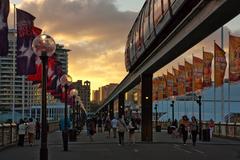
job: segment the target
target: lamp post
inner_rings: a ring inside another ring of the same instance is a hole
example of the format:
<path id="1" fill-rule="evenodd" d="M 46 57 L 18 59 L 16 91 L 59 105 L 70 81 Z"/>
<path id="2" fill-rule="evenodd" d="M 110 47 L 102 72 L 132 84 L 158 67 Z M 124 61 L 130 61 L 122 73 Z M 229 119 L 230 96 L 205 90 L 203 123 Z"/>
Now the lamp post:
<path id="1" fill-rule="evenodd" d="M 155 109 L 155 129 L 157 130 L 158 121 L 158 117 L 157 106 L 158 106 L 156 102 L 154 109 Z"/>
<path id="2" fill-rule="evenodd" d="M 75 107 L 76 109 L 75 103 L 75 99 L 78 94 L 78 91 L 76 89 L 72 89 L 70 92 L 70 96 L 73 97 L 73 104 L 72 108 L 73 116 L 73 128 L 75 128 Z"/>
<path id="3" fill-rule="evenodd" d="M 77 125 L 76 123 L 77 127 L 78 130 L 80 127 L 79 123 L 80 125 L 80 108 L 79 101 L 80 103 L 80 98 L 78 95 L 76 98 L 76 105 L 77 115 L 77 119 L 76 117 L 77 121 Z"/>
<path id="4" fill-rule="evenodd" d="M 174 100 L 171 101 L 173 102 L 169 105 L 172 107 L 172 124 L 174 121 Z"/>
<path id="5" fill-rule="evenodd" d="M 64 129 L 62 133 L 63 141 L 63 145 L 64 151 L 68 151 L 68 128 L 67 113 L 68 112 L 67 105 L 67 92 L 68 88 L 72 81 L 72 80 L 71 76 L 65 74 L 60 78 L 60 82 L 63 87 L 64 87 L 65 101 L 64 117 Z"/>
<path id="6" fill-rule="evenodd" d="M 42 122 L 41 139 L 40 156 L 40 160 L 48 160 L 48 156 L 47 139 L 47 104 L 46 89 L 47 79 L 48 61 L 48 57 L 51 57 L 54 53 L 56 49 L 56 47 L 54 39 L 50 36 L 45 34 L 42 34 L 38 36 L 33 40 L 32 45 L 33 50 L 36 55 L 39 56 L 42 62 Z"/>
<path id="7" fill-rule="evenodd" d="M 202 138 L 202 127 L 201 114 L 201 95 L 199 95 L 197 100 L 195 101 L 198 103 L 199 107 L 199 140 L 203 139 Z"/>

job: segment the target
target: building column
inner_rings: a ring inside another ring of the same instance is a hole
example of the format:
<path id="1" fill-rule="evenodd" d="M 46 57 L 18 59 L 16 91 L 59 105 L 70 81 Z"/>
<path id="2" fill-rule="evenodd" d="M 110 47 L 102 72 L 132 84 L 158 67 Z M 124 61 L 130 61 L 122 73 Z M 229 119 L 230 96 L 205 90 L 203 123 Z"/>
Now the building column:
<path id="1" fill-rule="evenodd" d="M 122 94 L 119 94 L 118 99 L 118 116 L 121 117 L 122 117 L 123 114 L 124 116 L 124 111 L 125 107 L 124 100 L 125 100 L 124 93 L 120 93 Z"/>
<path id="2" fill-rule="evenodd" d="M 109 114 L 111 121 L 113 119 L 114 115 L 114 101 L 111 101 L 109 105 Z"/>
<path id="3" fill-rule="evenodd" d="M 141 101 L 142 113 L 141 111 L 142 117 L 142 130 L 141 134 L 142 140 L 143 141 L 151 142 L 152 140 L 152 74 L 145 74 L 140 78 L 142 78 L 141 85 Z"/>

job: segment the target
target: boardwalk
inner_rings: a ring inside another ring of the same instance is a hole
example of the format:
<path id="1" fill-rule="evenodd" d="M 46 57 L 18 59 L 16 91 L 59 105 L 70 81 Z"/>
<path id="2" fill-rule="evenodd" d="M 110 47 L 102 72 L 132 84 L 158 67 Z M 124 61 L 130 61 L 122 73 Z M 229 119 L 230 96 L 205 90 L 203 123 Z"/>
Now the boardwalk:
<path id="1" fill-rule="evenodd" d="M 63 150 L 61 136 L 61 132 L 57 132 L 50 134 L 48 138 L 49 160 L 77 160 L 81 159 L 94 160 L 98 159 L 99 160 L 133 160 L 158 159 L 162 158 L 163 159 L 194 159 L 198 160 L 213 159 L 226 160 L 224 159 L 235 160 L 240 159 L 240 142 L 231 140 L 216 138 L 211 142 L 199 142 L 196 147 L 192 146 L 189 138 L 188 143 L 185 147 L 181 142 L 181 139 L 177 139 L 170 136 L 165 132 L 154 134 L 154 139 L 153 143 L 146 143 L 140 142 L 140 133 L 137 133 L 137 143 L 134 145 L 130 145 L 126 142 L 124 146 L 117 146 L 117 139 L 109 138 L 111 139 L 106 138 L 106 135 L 102 134 L 96 134 L 92 143 L 87 136 L 85 131 L 83 131 L 78 138 L 77 142 L 69 142 L 69 152 L 64 152 Z M 35 142 L 37 143 L 32 147 L 27 144 L 23 147 L 12 147 L 5 149 L 0 152 L 0 160 L 17 160 L 21 159 L 28 160 L 39 160 L 39 142 Z"/>

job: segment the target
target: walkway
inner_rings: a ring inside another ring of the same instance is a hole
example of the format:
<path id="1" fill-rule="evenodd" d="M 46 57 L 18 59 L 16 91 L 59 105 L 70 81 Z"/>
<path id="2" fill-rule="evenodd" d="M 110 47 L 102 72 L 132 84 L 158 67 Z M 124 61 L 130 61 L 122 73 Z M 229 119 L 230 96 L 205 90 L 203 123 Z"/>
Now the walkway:
<path id="1" fill-rule="evenodd" d="M 224 139 L 216 138 L 211 142 L 198 142 L 197 146 L 193 147 L 190 143 L 192 141 L 188 140 L 187 146 L 182 145 L 181 139 L 177 139 L 170 136 L 164 131 L 159 133 L 154 133 L 154 143 L 146 143 L 140 142 L 140 133 L 137 133 L 137 139 L 138 143 L 134 145 L 130 145 L 127 143 L 123 146 L 117 146 L 117 139 L 112 139 L 114 138 L 107 139 L 105 134 L 96 134 L 94 138 L 94 142 L 90 142 L 89 138 L 86 135 L 86 131 L 83 131 L 78 138 L 77 142 L 69 142 L 69 151 L 64 153 L 62 145 L 61 133 L 59 131 L 49 135 L 48 139 L 49 145 L 48 144 L 49 153 L 49 160 L 80 160 L 78 159 L 87 160 L 132 160 L 161 159 L 175 160 L 177 159 L 192 160 L 190 159 L 201 160 L 211 159 L 226 160 L 224 159 L 232 160 L 236 160 L 240 158 L 240 142 Z M 0 160 L 18 160 L 22 159 L 27 160 L 39 160 L 39 141 L 32 147 L 28 146 L 30 145 L 25 145 L 25 147 L 13 147 L 5 149 L 0 152 Z"/>

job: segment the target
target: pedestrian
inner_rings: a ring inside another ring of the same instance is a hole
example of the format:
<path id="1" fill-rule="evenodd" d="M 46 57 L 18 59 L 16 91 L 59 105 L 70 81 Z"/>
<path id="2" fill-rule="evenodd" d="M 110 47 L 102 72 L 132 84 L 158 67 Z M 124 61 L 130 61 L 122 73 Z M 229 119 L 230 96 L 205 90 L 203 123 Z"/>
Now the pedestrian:
<path id="1" fill-rule="evenodd" d="M 94 119 L 90 118 L 92 119 L 89 119 L 87 125 L 88 135 L 90 139 L 90 141 L 93 141 L 93 136 L 96 132 L 96 128 L 94 127 L 96 127 Z"/>
<path id="2" fill-rule="evenodd" d="M 117 122 L 117 126 L 119 138 L 119 145 L 124 145 L 124 134 L 127 129 L 127 128 L 124 118 L 120 116 Z"/>
<path id="3" fill-rule="evenodd" d="M 29 122 L 27 125 L 28 139 L 28 140 L 31 147 L 33 145 L 33 141 L 35 132 L 35 125 L 32 118 L 31 119 L 30 117 Z"/>
<path id="4" fill-rule="evenodd" d="M 192 139 L 193 146 L 197 145 L 196 144 L 198 129 L 198 123 L 195 117 L 196 116 L 192 116 L 190 126 L 191 131 Z"/>
<path id="5" fill-rule="evenodd" d="M 98 132 L 102 132 L 102 118 L 100 116 L 97 121 L 98 127 Z"/>
<path id="6" fill-rule="evenodd" d="M 185 114 L 180 121 L 180 126 L 182 134 L 183 140 L 183 144 L 186 145 L 186 141 L 188 137 L 188 134 L 189 122 L 188 118 Z"/>
<path id="7" fill-rule="evenodd" d="M 137 127 L 136 123 L 132 117 L 129 123 L 128 130 L 129 128 L 129 144 L 135 144 L 135 131 Z"/>
<path id="8" fill-rule="evenodd" d="M 117 120 L 114 116 L 111 122 L 111 126 L 113 130 L 113 138 L 116 138 L 117 126 Z"/>
<path id="9" fill-rule="evenodd" d="M 40 130 L 41 126 L 40 128 L 40 123 L 38 119 L 37 120 L 35 124 L 36 138 L 36 140 L 39 140 L 40 138 Z"/>
<path id="10" fill-rule="evenodd" d="M 108 132 L 107 138 L 110 138 L 111 125 L 111 121 L 109 117 L 107 117 L 104 124 L 104 131 L 107 132 Z"/>
<path id="11" fill-rule="evenodd" d="M 24 145 L 24 139 L 26 132 L 26 125 L 22 119 L 21 118 L 18 126 L 18 137 L 19 135 L 18 141 L 18 145 L 23 147 Z"/>
<path id="12" fill-rule="evenodd" d="M 208 127 L 210 131 L 209 130 L 210 134 L 210 139 L 212 139 L 213 133 L 215 126 L 215 121 L 214 123 L 213 119 L 210 119 L 209 124 L 208 122 Z"/>

